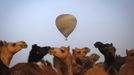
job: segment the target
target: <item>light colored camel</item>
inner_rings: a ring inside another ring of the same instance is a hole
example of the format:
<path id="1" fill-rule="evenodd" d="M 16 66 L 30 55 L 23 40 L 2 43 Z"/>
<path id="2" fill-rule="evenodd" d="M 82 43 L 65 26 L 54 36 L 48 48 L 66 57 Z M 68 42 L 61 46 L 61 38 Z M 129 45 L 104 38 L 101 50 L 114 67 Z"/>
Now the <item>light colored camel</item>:
<path id="1" fill-rule="evenodd" d="M 0 50 L 0 58 L 5 65 L 8 66 L 9 66 L 11 60 L 14 54 L 21 50 L 21 49 L 26 48 L 27 48 L 27 44 L 23 41 L 12 42 L 0 41 L 0 47 L 1 45 Z"/>
<path id="2" fill-rule="evenodd" d="M 56 63 L 60 66 L 59 67 L 55 67 L 58 73 L 58 75 L 60 74 L 63 75 L 73 75 L 72 68 L 72 59 L 71 61 L 72 57 L 71 54 L 69 50 L 70 50 L 70 47 L 63 47 L 57 48 L 55 47 L 50 50 L 50 55 L 51 53 L 54 57 L 55 59 L 55 56 L 57 60 L 58 58 L 58 63 Z M 54 64 L 56 65 L 55 61 Z M 59 73 L 60 70 L 61 73 Z M 59 63 L 60 60 L 60 65 Z"/>

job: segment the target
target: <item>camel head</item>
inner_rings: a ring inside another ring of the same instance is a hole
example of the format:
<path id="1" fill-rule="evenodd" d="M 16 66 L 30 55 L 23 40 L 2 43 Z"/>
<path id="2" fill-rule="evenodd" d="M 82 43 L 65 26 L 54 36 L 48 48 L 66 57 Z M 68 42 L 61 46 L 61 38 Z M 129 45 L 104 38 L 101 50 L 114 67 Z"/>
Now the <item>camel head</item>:
<path id="1" fill-rule="evenodd" d="M 77 48 L 73 49 L 73 56 L 77 59 L 84 60 L 88 52 L 89 54 L 90 50 L 88 47 L 83 47 L 85 48 Z"/>
<path id="2" fill-rule="evenodd" d="M 69 53 L 70 47 L 69 46 L 67 47 L 59 47 L 61 48 L 54 47 L 50 49 L 50 54 L 60 59 L 66 59 L 67 56 L 70 55 L 70 51 Z"/>
<path id="3" fill-rule="evenodd" d="M 95 62 L 99 60 L 100 56 L 98 54 L 94 53 L 92 54 L 89 56 L 88 56 L 91 61 L 95 63 Z"/>
<path id="4" fill-rule="evenodd" d="M 97 48 L 98 48 L 101 53 L 105 55 L 109 55 L 114 57 L 115 55 L 116 50 L 112 43 L 110 44 L 106 43 L 106 44 L 101 43 L 103 42 L 97 42 L 93 45 Z"/>
<path id="5" fill-rule="evenodd" d="M 27 46 L 26 42 L 22 41 L 12 42 L 0 41 L 0 47 L 5 50 L 6 49 L 9 53 L 14 54 L 24 48 L 27 48 Z"/>
<path id="6" fill-rule="evenodd" d="M 1 45 L 0 50 L 0 58 L 6 66 L 8 66 L 14 54 L 21 50 L 21 49 L 26 48 L 27 48 L 27 46 L 26 42 L 22 41 L 12 42 L 0 41 L 0 47 Z"/>
<path id="7" fill-rule="evenodd" d="M 127 59 L 129 61 L 134 60 L 134 49 L 129 49 L 131 50 L 126 49 Z"/>
<path id="8" fill-rule="evenodd" d="M 48 54 L 49 51 L 51 47 L 49 46 L 41 47 L 36 44 L 32 45 L 32 48 L 29 54 L 28 62 L 37 62 L 43 58 L 46 54 Z"/>
<path id="9" fill-rule="evenodd" d="M 7 47 L 7 51 L 12 54 L 14 54 L 21 50 L 21 49 L 26 48 L 27 48 L 27 46 L 26 42 L 22 41 L 13 42 L 9 42 L 3 41 L 3 43 L 1 45 L 5 47 L 6 49 Z"/>

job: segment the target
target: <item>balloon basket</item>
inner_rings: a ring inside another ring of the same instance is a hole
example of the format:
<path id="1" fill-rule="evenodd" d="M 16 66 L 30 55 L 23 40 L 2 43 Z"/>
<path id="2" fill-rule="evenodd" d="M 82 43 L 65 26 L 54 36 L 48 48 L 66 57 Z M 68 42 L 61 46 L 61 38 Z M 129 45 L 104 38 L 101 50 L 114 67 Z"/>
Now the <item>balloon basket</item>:
<path id="1" fill-rule="evenodd" d="M 67 39 L 66 37 L 65 41 L 69 40 Z"/>

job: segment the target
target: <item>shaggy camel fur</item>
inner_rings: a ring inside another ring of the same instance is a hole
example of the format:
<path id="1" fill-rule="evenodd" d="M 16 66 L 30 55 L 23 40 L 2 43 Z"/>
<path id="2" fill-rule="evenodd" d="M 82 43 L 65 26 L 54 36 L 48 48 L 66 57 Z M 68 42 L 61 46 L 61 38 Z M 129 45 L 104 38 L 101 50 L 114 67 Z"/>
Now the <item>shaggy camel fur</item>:
<path id="1" fill-rule="evenodd" d="M 9 70 L 9 75 L 56 75 L 56 74 L 55 70 L 54 70 L 49 62 L 45 61 L 42 60 L 43 57 L 47 54 L 50 49 L 51 48 L 47 46 L 45 47 L 40 47 L 35 44 L 33 46 L 32 44 L 32 49 L 29 54 L 29 60 L 28 58 L 29 63 L 20 63 L 16 65 Z"/>
<path id="2" fill-rule="evenodd" d="M 21 50 L 21 49 L 26 48 L 27 48 L 27 44 L 23 41 L 12 42 L 0 41 L 0 47 L 1 45 L 0 50 L 0 58 L 5 65 L 8 66 L 9 66 L 9 64 L 14 54 Z"/>
<path id="3" fill-rule="evenodd" d="M 58 60 L 58 63 L 57 64 L 61 66 L 59 66 L 55 67 L 57 71 L 58 74 L 56 75 L 61 75 L 59 74 L 64 75 L 73 75 L 72 68 L 72 59 L 71 61 L 72 57 L 71 54 L 69 50 L 70 50 L 70 47 L 65 47 L 55 48 L 55 47 L 50 50 L 50 55 L 51 53 L 54 57 L 55 59 L 55 56 Z M 54 61 L 55 66 L 56 65 L 56 62 Z M 59 73 L 60 70 L 61 73 Z M 60 60 L 60 64 L 59 63 Z"/>

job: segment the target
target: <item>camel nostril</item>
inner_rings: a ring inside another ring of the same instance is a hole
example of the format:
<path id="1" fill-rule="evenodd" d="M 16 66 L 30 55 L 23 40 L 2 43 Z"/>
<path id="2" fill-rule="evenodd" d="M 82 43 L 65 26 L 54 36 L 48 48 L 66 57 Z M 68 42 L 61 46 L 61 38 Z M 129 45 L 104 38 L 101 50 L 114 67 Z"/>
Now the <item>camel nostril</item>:
<path id="1" fill-rule="evenodd" d="M 29 46 L 26 44 L 24 45 L 23 45 L 20 47 L 26 48 Z"/>

